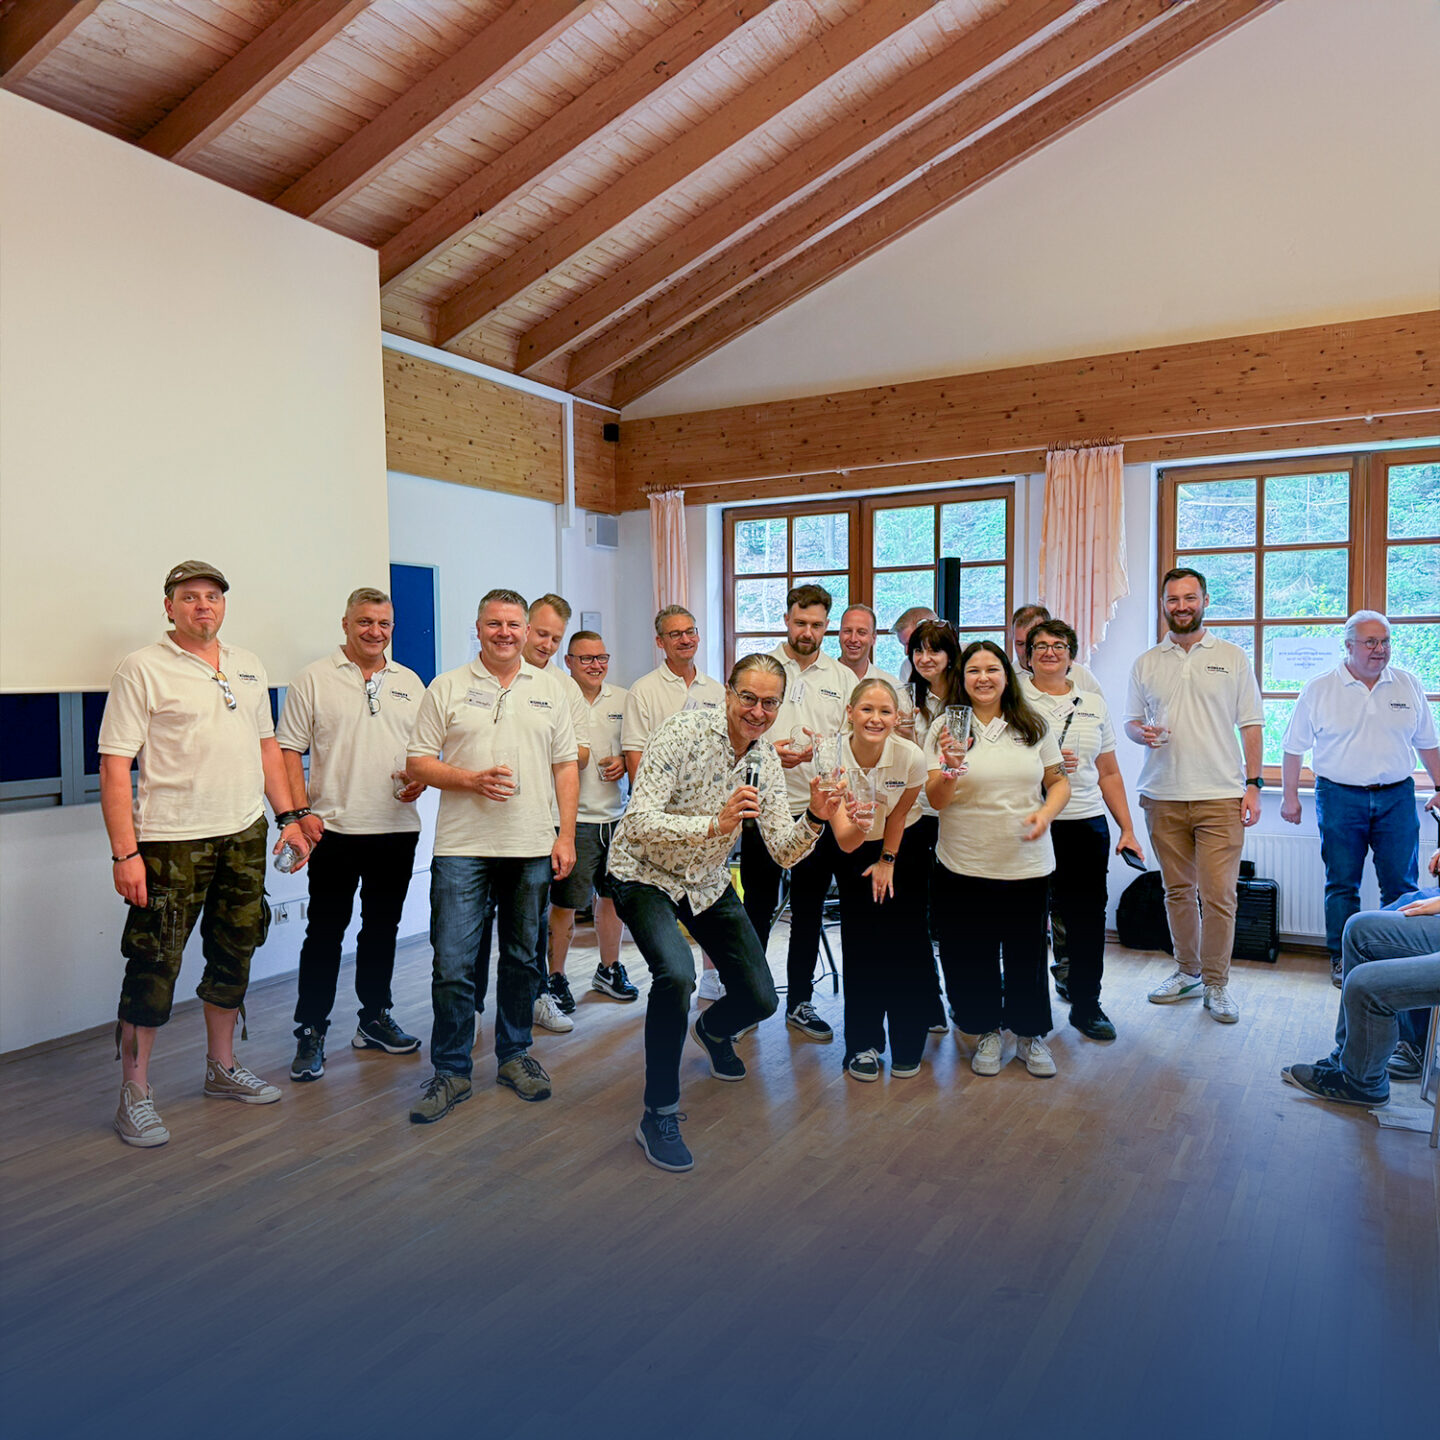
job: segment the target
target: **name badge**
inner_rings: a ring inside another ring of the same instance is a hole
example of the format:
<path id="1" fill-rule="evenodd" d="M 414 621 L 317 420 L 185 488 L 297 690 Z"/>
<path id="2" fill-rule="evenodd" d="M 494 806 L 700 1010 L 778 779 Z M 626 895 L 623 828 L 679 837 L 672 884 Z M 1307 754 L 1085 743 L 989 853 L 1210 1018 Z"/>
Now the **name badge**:
<path id="1" fill-rule="evenodd" d="M 700 702 L 693 696 L 688 695 L 680 713 L 690 712 L 700 708 Z"/>
<path id="2" fill-rule="evenodd" d="M 797 706 L 803 704 L 806 696 L 806 683 L 802 680 L 796 680 L 791 684 L 788 696 L 791 702 Z"/>
<path id="3" fill-rule="evenodd" d="M 475 689 L 467 690 L 466 703 L 473 706 L 484 709 L 491 709 L 494 705 L 494 696 L 490 691 Z"/>

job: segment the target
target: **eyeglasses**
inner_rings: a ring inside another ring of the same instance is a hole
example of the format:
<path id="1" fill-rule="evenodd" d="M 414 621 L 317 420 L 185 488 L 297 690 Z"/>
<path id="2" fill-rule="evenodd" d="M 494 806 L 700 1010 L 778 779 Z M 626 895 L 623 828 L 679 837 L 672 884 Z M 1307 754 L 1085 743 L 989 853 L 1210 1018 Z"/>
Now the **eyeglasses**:
<path id="1" fill-rule="evenodd" d="M 772 697 L 762 698 L 748 691 L 737 690 L 733 687 L 729 687 L 743 709 L 761 708 L 768 715 L 776 714 L 782 703 L 781 699 Z"/>
<path id="2" fill-rule="evenodd" d="M 1068 654 L 1070 649 L 1068 643 L 1062 642 L 1048 643 L 1040 642 L 1031 644 L 1029 648 L 1032 654 L 1050 654 L 1061 655 Z"/>
<path id="3" fill-rule="evenodd" d="M 370 714 L 377 717 L 380 712 L 378 698 L 382 677 L 379 673 L 364 682 L 364 688 Z"/>
<path id="4" fill-rule="evenodd" d="M 584 656 L 571 655 L 567 657 L 576 664 L 587 666 L 608 664 L 611 658 L 609 654 L 599 654 Z"/>
<path id="5" fill-rule="evenodd" d="M 698 629 L 692 626 L 688 628 L 663 632 L 663 638 L 673 640 L 698 638 Z"/>
<path id="6" fill-rule="evenodd" d="M 1365 638 L 1360 640 L 1360 644 L 1367 649 L 1373 651 L 1390 648 L 1391 640 L 1389 636 L 1377 638 Z"/>
<path id="7" fill-rule="evenodd" d="M 502 688 L 497 697 L 495 705 L 492 711 L 492 724 L 498 724 L 501 713 L 503 709 L 504 703 L 510 692 L 509 688 Z"/>
<path id="8" fill-rule="evenodd" d="M 226 707 L 233 712 L 238 706 L 237 700 L 229 684 L 227 677 L 220 671 L 216 669 L 215 678 L 221 690 Z"/>

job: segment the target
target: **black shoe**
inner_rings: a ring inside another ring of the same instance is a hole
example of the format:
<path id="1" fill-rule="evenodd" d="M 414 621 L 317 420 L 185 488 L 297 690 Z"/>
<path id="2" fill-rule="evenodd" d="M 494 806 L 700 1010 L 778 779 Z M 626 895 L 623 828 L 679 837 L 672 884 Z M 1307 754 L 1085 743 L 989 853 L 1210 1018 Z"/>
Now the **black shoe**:
<path id="1" fill-rule="evenodd" d="M 1117 1032 L 1113 1024 L 1098 1005 L 1086 1012 L 1072 1007 L 1070 1012 L 1069 1023 L 1087 1038 L 1096 1041 L 1112 1041 L 1116 1039 Z"/>
<path id="2" fill-rule="evenodd" d="M 1286 1083 L 1302 1090 L 1316 1098 L 1345 1104 L 1383 1109 L 1388 1103 L 1388 1097 L 1372 1098 L 1366 1097 L 1354 1087 L 1342 1068 L 1326 1059 L 1312 1065 L 1298 1064 L 1283 1068 L 1281 1074 Z"/>
<path id="3" fill-rule="evenodd" d="M 1050 969 L 1058 998 L 1068 1003 L 1070 999 L 1068 988 L 1069 965 L 1068 961 L 1051 964 Z"/>
<path id="4" fill-rule="evenodd" d="M 681 1138 L 679 1124 L 686 1116 L 680 1113 L 659 1114 L 647 1108 L 634 1134 L 650 1163 L 664 1170 L 677 1173 L 693 1169 L 693 1157 Z"/>
<path id="5" fill-rule="evenodd" d="M 704 1030 L 701 1017 L 697 1017 L 691 1028 L 695 1039 L 707 1052 L 710 1062 L 711 1073 L 718 1079 L 726 1081 L 739 1081 L 746 1077 L 747 1071 L 744 1063 L 735 1052 L 730 1038 L 714 1038 Z"/>
<path id="6" fill-rule="evenodd" d="M 1343 959 L 1332 957 L 1330 962 L 1331 982 L 1335 988 L 1343 988 Z"/>
<path id="7" fill-rule="evenodd" d="M 591 989 L 621 1001 L 633 1001 L 639 998 L 638 988 L 629 980 L 623 965 L 618 960 L 611 968 L 599 964 L 592 978 Z"/>
<path id="8" fill-rule="evenodd" d="M 324 1074 L 325 1040 L 324 1031 L 306 1025 L 297 1032 L 297 1049 L 290 1071 L 291 1081 L 304 1082 L 317 1080 Z"/>
<path id="9" fill-rule="evenodd" d="M 808 1038 L 821 1042 L 833 1042 L 834 1032 L 831 1026 L 821 1018 L 812 1003 L 807 1001 L 796 1004 L 787 1011 L 786 1018 L 787 1025 L 798 1030 Z"/>
<path id="10" fill-rule="evenodd" d="M 1407 1041 L 1399 1041 L 1386 1066 L 1387 1074 L 1393 1079 L 1408 1081 L 1419 1079 L 1422 1073 L 1422 1058 L 1418 1047 Z"/>
<path id="11" fill-rule="evenodd" d="M 547 987 L 561 1013 L 567 1015 L 573 1014 L 577 1007 L 566 975 L 562 972 L 554 972 L 548 975 Z"/>
<path id="12" fill-rule="evenodd" d="M 420 1039 L 404 1031 L 395 1021 L 390 1011 L 386 1010 L 369 1021 L 361 1020 L 352 1041 L 352 1047 L 358 1050 L 375 1049 L 391 1054 L 409 1054 L 419 1050 L 421 1043 Z"/>

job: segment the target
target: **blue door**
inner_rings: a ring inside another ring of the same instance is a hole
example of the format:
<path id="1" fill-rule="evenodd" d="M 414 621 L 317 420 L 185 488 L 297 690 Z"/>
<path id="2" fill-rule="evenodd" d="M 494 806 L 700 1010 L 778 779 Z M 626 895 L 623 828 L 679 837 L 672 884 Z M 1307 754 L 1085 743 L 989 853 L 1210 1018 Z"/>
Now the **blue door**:
<path id="1" fill-rule="evenodd" d="M 392 564 L 390 568 L 390 585 L 395 615 L 395 628 L 392 652 L 396 661 L 415 671 L 428 687 L 437 672 L 436 611 L 436 568 L 431 566 Z"/>

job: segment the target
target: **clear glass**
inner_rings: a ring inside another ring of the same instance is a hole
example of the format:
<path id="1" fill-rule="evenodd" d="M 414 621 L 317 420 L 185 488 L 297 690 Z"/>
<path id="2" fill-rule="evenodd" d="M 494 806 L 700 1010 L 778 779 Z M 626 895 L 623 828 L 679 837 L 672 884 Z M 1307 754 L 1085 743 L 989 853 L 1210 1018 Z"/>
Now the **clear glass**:
<path id="1" fill-rule="evenodd" d="M 1387 557 L 1387 613 L 1392 616 L 1440 613 L 1440 544 L 1389 546 Z M 1434 524 L 1440 529 L 1440 517 Z"/>
<path id="2" fill-rule="evenodd" d="M 1002 498 L 950 503 L 940 506 L 940 554 L 956 557 L 964 561 L 1004 560 L 1007 554 L 1006 503 Z"/>
<path id="3" fill-rule="evenodd" d="M 960 624 L 973 626 L 1004 625 L 1007 619 L 1005 586 L 1006 572 L 1003 565 L 961 569 Z"/>
<path id="4" fill-rule="evenodd" d="M 734 528 L 734 550 L 735 570 L 736 574 L 758 574 L 788 571 L 788 520 L 782 517 L 738 521 Z"/>
<path id="5" fill-rule="evenodd" d="M 1176 492 L 1176 545 L 1180 550 L 1209 545 L 1225 547 L 1252 545 L 1256 542 L 1256 482 L 1252 479 L 1196 482 L 1178 485 Z"/>
<path id="6" fill-rule="evenodd" d="M 408 751 L 400 750 L 393 759 L 391 768 L 392 792 L 396 800 L 400 799 L 403 792 L 408 786 L 410 782 L 406 772 L 408 764 Z"/>
<path id="7" fill-rule="evenodd" d="M 1344 617 L 1348 612 L 1348 555 L 1346 550 L 1337 548 L 1271 552 L 1266 555 L 1263 586 L 1263 615 L 1278 617 Z"/>
<path id="8" fill-rule="evenodd" d="M 1207 621 L 1224 618 L 1247 618 L 1254 615 L 1255 601 L 1255 556 L 1251 554 L 1213 554 L 1199 553 L 1179 557 L 1177 565 L 1193 568 L 1205 576 L 1208 594 Z"/>
<path id="9" fill-rule="evenodd" d="M 873 563 L 877 566 L 890 566 L 933 564 L 935 557 L 935 513 L 933 504 L 890 509 L 877 510 L 874 515 L 873 536 Z"/>
<path id="10" fill-rule="evenodd" d="M 823 786 L 828 786 L 835 782 L 840 763 L 840 744 L 838 735 L 831 733 L 817 733 L 814 738 L 814 763 L 817 777 Z"/>
<path id="11" fill-rule="evenodd" d="M 873 605 L 878 615 L 893 620 L 905 610 L 914 606 L 933 607 L 935 599 L 935 577 L 933 568 L 877 573 L 874 578 L 874 592 Z"/>
<path id="12" fill-rule="evenodd" d="M 1265 484 L 1265 538 L 1268 545 L 1348 541 L 1350 525 L 1350 492 L 1348 471 L 1267 477 Z"/>
<path id="13" fill-rule="evenodd" d="M 830 570 L 850 568 L 849 514 L 844 512 L 798 516 L 794 518 L 794 565 L 796 569 Z"/>
<path id="14" fill-rule="evenodd" d="M 519 757 L 518 749 L 514 747 L 497 747 L 494 752 L 494 765 L 506 768 L 510 773 L 509 798 L 513 798 L 521 793 Z"/>
<path id="15" fill-rule="evenodd" d="M 1429 695 L 1440 693 L 1440 626 L 1433 623 L 1402 622 L 1393 625 L 1391 663 L 1417 675 L 1425 692 Z"/>
<path id="16" fill-rule="evenodd" d="M 785 578 L 757 580 L 736 580 L 734 596 L 736 629 L 784 631 L 785 599 L 789 586 Z"/>
<path id="17" fill-rule="evenodd" d="M 1440 537 L 1440 461 L 1424 464 L 1391 466 L 1388 470 L 1388 535 L 1394 538 L 1419 538 Z"/>
<path id="18" fill-rule="evenodd" d="M 1209 625 L 1207 620 L 1206 629 L 1212 631 L 1219 638 L 1234 644 L 1241 648 L 1253 667 L 1255 640 L 1255 630 L 1254 626 L 1226 625 Z"/>
<path id="19" fill-rule="evenodd" d="M 829 616 L 829 630 L 838 631 L 841 616 L 850 603 L 849 573 L 821 574 L 798 575 L 794 577 L 793 585 L 816 584 L 825 589 L 832 597 L 832 606 Z"/>
<path id="20" fill-rule="evenodd" d="M 874 652 L 874 662 L 877 667 L 893 675 L 898 676 L 900 668 L 906 657 L 904 648 L 894 634 L 887 632 L 877 637 Z"/>
<path id="21" fill-rule="evenodd" d="M 858 769 L 846 777 L 851 798 L 851 819 L 868 833 L 874 821 L 876 808 L 876 788 L 872 772 Z"/>
<path id="22" fill-rule="evenodd" d="M 971 707 L 963 704 L 947 705 L 944 712 L 944 726 L 947 733 L 955 742 L 962 754 L 966 751 L 970 737 L 973 717 Z M 953 769 L 942 762 L 942 773 L 954 777 L 960 773 L 959 769 Z"/>

